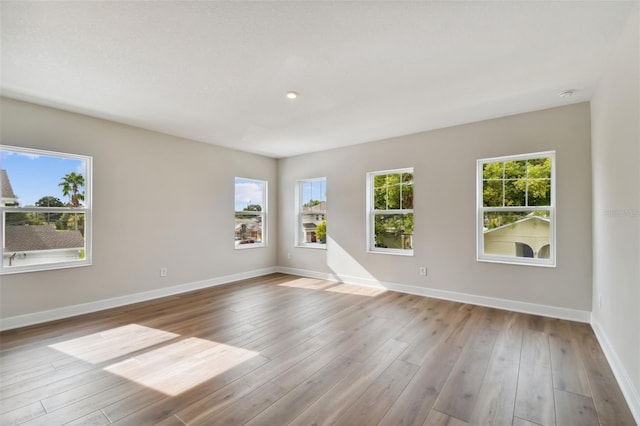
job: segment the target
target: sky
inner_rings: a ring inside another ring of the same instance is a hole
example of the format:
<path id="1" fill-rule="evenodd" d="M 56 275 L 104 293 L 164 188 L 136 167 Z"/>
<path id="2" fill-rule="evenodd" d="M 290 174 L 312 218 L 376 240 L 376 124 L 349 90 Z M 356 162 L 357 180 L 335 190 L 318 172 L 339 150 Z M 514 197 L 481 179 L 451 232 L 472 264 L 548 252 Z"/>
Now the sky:
<path id="1" fill-rule="evenodd" d="M 315 180 L 313 181 L 303 181 L 301 185 L 301 203 L 304 204 L 308 203 L 311 200 L 326 201 L 326 180 Z"/>
<path id="2" fill-rule="evenodd" d="M 262 206 L 264 212 L 264 198 L 263 193 L 265 189 L 265 183 L 262 181 L 252 180 L 240 178 L 235 178 L 235 211 L 242 211 L 250 204 L 257 204 Z"/>
<path id="3" fill-rule="evenodd" d="M 74 172 L 82 174 L 86 178 L 86 165 L 84 160 L 44 155 L 36 155 L 29 153 L 22 153 L 2 148 L 0 152 L 0 168 L 6 170 L 14 192 L 18 198 L 19 206 L 31 206 L 43 196 L 53 196 L 65 203 L 69 201 L 68 197 L 63 197 L 62 188 L 58 186 L 64 176 L 69 173 Z"/>

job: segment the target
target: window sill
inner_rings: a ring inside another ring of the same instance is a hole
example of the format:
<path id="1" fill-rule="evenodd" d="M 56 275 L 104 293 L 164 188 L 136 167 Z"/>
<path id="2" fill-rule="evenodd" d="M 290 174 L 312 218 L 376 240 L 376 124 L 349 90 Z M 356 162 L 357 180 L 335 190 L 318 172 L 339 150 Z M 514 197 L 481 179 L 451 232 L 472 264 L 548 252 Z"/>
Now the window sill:
<path id="1" fill-rule="evenodd" d="M 321 244 L 315 243 L 317 244 L 296 244 L 295 247 L 297 248 L 301 248 L 319 250 L 326 250 L 327 246 L 326 244 Z"/>
<path id="2" fill-rule="evenodd" d="M 410 257 L 414 256 L 413 250 L 376 250 L 368 249 L 367 251 L 368 253 L 377 254 L 389 255 L 402 256 L 406 256 Z"/>
<path id="3" fill-rule="evenodd" d="M 498 257 L 477 257 L 477 262 L 493 263 L 506 264 L 524 266 L 544 267 L 549 268 L 556 268 L 556 263 L 552 260 L 520 260 L 523 259 L 530 259 L 528 258 L 520 258 Z"/>
<path id="4" fill-rule="evenodd" d="M 79 261 L 77 262 L 65 262 L 45 264 L 25 266 L 3 266 L 0 270 L 0 275 L 8 275 L 22 273 L 36 272 L 56 270 L 65 269 L 69 269 L 81 267 L 91 266 L 93 264 L 89 261 Z"/>
<path id="5" fill-rule="evenodd" d="M 265 248 L 266 246 L 266 244 L 262 243 L 258 244 L 254 243 L 255 244 L 247 244 L 235 245 L 234 249 L 237 250 L 245 250 L 250 249 Z"/>

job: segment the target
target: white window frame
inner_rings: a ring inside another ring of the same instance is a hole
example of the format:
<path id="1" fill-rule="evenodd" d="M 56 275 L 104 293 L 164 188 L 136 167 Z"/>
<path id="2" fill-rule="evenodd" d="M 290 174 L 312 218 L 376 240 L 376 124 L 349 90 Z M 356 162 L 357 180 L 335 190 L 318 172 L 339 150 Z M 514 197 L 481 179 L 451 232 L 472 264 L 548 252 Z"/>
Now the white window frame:
<path id="1" fill-rule="evenodd" d="M 477 160 L 476 210 L 477 214 L 476 226 L 477 246 L 477 261 L 497 263 L 550 267 L 556 267 L 556 159 L 555 150 L 542 152 L 496 157 Z M 519 161 L 551 157 L 550 206 L 519 206 L 483 207 L 483 165 L 496 162 Z M 489 212 L 526 212 L 549 211 L 549 230 L 550 234 L 549 247 L 549 258 L 505 256 L 484 253 L 484 213 Z"/>
<path id="2" fill-rule="evenodd" d="M 247 178 L 236 176 L 234 179 L 234 210 L 235 210 L 235 204 L 236 186 L 239 180 L 255 182 L 263 185 L 262 197 L 261 204 L 263 208 L 261 212 L 252 211 L 234 211 L 234 224 L 235 226 L 235 215 L 240 214 L 250 216 L 257 216 L 261 217 L 262 231 L 262 241 L 259 243 L 237 244 L 235 238 L 235 231 L 234 234 L 234 248 L 237 250 L 241 250 L 267 247 L 267 240 L 268 234 L 267 230 L 268 204 L 267 205 L 268 197 L 268 181 L 259 179 Z"/>
<path id="3" fill-rule="evenodd" d="M 297 218 L 296 222 L 295 237 L 295 246 L 297 247 L 317 249 L 326 249 L 326 243 L 316 242 L 304 242 L 303 221 L 304 213 L 302 209 L 303 208 L 302 204 L 303 200 L 302 193 L 302 186 L 304 183 L 315 182 L 325 182 L 325 199 L 326 197 L 326 177 L 320 177 L 316 178 L 303 179 L 296 181 L 295 201 L 296 211 L 295 213 Z M 326 208 L 315 213 L 324 215 L 324 219 L 326 222 L 327 214 Z"/>
<path id="4" fill-rule="evenodd" d="M 400 249 L 377 247 L 375 245 L 375 216 L 379 214 L 381 215 L 398 214 L 414 214 L 414 209 L 397 209 L 379 210 L 375 209 L 374 196 L 374 177 L 384 175 L 408 173 L 414 174 L 414 167 L 405 168 L 372 172 L 367 172 L 367 195 L 366 200 L 367 216 L 366 221 L 367 251 L 371 253 L 376 253 L 405 256 L 413 256 L 414 252 L 413 248 L 409 249 Z M 414 188 L 413 192 L 415 197 L 415 174 L 414 177 Z M 414 215 L 414 228 L 415 226 L 415 213 Z M 415 236 L 415 228 L 413 234 Z"/>
<path id="5" fill-rule="evenodd" d="M 92 173 L 93 169 L 92 165 L 93 159 L 89 156 L 34 149 L 4 145 L 0 145 L 1 150 L 15 152 L 19 154 L 56 157 L 84 161 L 86 168 L 85 172 L 84 199 L 82 207 L 35 207 L 5 206 L 0 202 L 0 211 L 2 234 L 1 254 L 0 275 L 71 268 L 87 266 L 92 265 Z M 5 218 L 7 213 L 83 213 L 85 222 L 84 226 L 85 252 L 84 259 L 39 264 L 4 266 L 5 250 Z"/>

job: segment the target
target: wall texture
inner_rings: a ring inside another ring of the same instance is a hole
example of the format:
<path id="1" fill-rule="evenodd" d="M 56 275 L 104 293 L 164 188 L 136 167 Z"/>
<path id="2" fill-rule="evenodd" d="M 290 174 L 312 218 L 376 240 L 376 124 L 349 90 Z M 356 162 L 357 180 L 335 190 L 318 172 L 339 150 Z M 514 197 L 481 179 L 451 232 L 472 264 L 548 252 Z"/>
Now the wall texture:
<path id="1" fill-rule="evenodd" d="M 490 298 L 496 298 L 587 312 L 591 310 L 591 177 L 590 116 L 589 105 L 585 103 L 508 117 L 279 160 L 279 238 L 278 265 L 292 269 L 336 275 L 347 281 L 371 283 L 392 283 Z M 557 267 L 551 268 L 476 262 L 475 198 L 476 194 L 476 159 L 541 151 L 556 150 L 557 194 Z M 415 195 L 414 199 L 415 227 L 413 257 L 367 253 L 365 240 L 365 176 L 367 172 L 393 169 L 414 166 Z M 327 251 L 294 247 L 295 224 L 294 191 L 296 179 L 327 177 L 328 240 Z M 419 266 L 428 267 L 428 277 L 419 276 Z"/>
<path id="2" fill-rule="evenodd" d="M 234 176 L 267 180 L 271 186 L 269 205 L 276 208 L 276 160 L 170 136 L 80 115 L 3 98 L 1 102 L 2 144 L 94 156 L 93 266 L 1 276 L 0 297 L 1 318 L 5 318 L 51 310 L 144 292 L 151 292 L 175 286 L 271 268 L 276 264 L 276 215 L 270 215 L 271 240 L 267 248 L 234 250 Z M 168 267 L 168 277 L 159 277 L 159 267 Z"/>
<path id="3" fill-rule="evenodd" d="M 640 9 L 637 4 L 623 36 L 611 57 L 591 104 L 592 115 L 593 173 L 593 289 L 593 324 L 605 349 L 609 349 L 608 357 L 638 421 L 640 421 L 640 15 Z"/>

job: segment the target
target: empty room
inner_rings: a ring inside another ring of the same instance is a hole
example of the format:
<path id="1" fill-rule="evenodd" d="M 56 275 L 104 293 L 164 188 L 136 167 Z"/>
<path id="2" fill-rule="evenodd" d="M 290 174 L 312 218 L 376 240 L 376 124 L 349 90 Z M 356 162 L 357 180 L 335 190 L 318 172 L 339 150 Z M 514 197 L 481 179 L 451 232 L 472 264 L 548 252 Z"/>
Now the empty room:
<path id="1" fill-rule="evenodd" d="M 631 1 L 11 1 L 0 1 L 0 151 L 2 263 L 0 267 L 0 424 L 5 425 L 482 425 L 515 426 L 635 425 L 640 422 L 640 2 Z"/>

